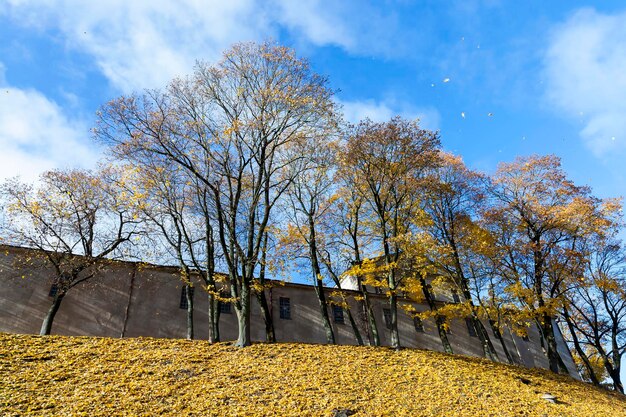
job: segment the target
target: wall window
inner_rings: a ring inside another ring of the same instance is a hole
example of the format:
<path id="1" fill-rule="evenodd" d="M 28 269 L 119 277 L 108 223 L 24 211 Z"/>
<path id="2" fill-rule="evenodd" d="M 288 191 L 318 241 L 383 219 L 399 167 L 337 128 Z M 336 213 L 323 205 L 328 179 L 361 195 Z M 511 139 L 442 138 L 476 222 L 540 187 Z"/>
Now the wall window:
<path id="1" fill-rule="evenodd" d="M 454 289 L 452 292 L 452 296 L 453 300 L 455 303 L 459 303 L 460 302 L 460 298 L 458 294 Z"/>
<path id="2" fill-rule="evenodd" d="M 232 314 L 232 303 L 230 302 L 219 301 L 218 304 L 220 313 L 227 314 Z M 220 297 L 223 298 L 230 298 L 230 295 L 226 292 L 225 291 L 220 293 Z"/>
<path id="3" fill-rule="evenodd" d="M 477 337 L 477 333 L 474 321 L 470 318 L 465 318 L 466 325 L 468 330 L 469 336 L 473 337 Z"/>
<path id="4" fill-rule="evenodd" d="M 191 299 L 192 297 L 193 299 L 195 289 L 194 287 L 190 287 L 185 285 L 181 288 L 181 292 L 179 308 L 182 309 L 186 309 L 188 308 L 187 295 L 187 291 L 189 291 Z"/>
<path id="5" fill-rule="evenodd" d="M 419 333 L 424 333 L 424 329 L 422 320 L 418 317 L 414 317 L 413 321 L 414 323 L 415 331 Z"/>
<path id="6" fill-rule="evenodd" d="M 280 297 L 279 300 L 280 318 L 283 319 L 291 319 L 290 299 L 286 297 Z"/>
<path id="7" fill-rule="evenodd" d="M 391 310 L 386 308 L 383 308 L 383 315 L 385 323 L 387 329 L 391 329 L 392 327 L 392 321 Z"/>
<path id="8" fill-rule="evenodd" d="M 495 337 L 499 339 L 502 339 L 502 337 L 501 333 L 494 320 L 489 320 L 490 325 L 493 331 Z"/>
<path id="9" fill-rule="evenodd" d="M 57 283 L 53 283 L 50 288 L 49 293 L 49 297 L 54 297 L 57 295 L 58 291 L 58 287 Z"/>
<path id="10" fill-rule="evenodd" d="M 344 312 L 342 307 L 337 305 L 332 305 L 333 311 L 333 318 L 335 323 L 344 324 Z"/>

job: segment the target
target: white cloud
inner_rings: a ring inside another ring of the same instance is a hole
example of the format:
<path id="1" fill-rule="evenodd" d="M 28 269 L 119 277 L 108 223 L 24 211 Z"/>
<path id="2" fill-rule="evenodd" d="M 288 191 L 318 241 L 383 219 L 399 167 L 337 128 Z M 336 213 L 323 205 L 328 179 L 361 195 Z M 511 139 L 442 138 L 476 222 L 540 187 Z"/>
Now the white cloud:
<path id="1" fill-rule="evenodd" d="M 376 122 L 381 122 L 386 121 L 398 115 L 408 119 L 419 119 L 422 127 L 427 129 L 434 130 L 439 129 L 440 121 L 440 114 L 436 109 L 431 107 L 421 108 L 415 107 L 405 103 L 398 103 L 394 101 L 385 101 L 379 102 L 371 100 L 355 101 L 339 101 L 343 108 L 344 116 L 349 123 L 356 123 L 363 119 L 368 118 Z"/>
<path id="2" fill-rule="evenodd" d="M 161 87 L 174 77 L 189 73 L 197 59 L 212 61 L 218 59 L 223 51 L 236 42 L 276 38 L 282 28 L 286 28 L 294 37 L 295 41 L 316 45 L 336 45 L 352 53 L 389 56 L 402 49 L 398 39 L 396 16 L 388 8 L 377 9 L 357 1 L 328 2 L 319 0 L 298 1 L 288 0 L 178 0 L 118 0 L 96 1 L 72 0 L 9 0 L 0 11 L 18 24 L 49 30 L 64 40 L 68 47 L 92 56 L 96 64 L 113 85 L 123 92 L 145 88 Z M 403 45 L 415 45 L 405 34 Z"/>
<path id="3" fill-rule="evenodd" d="M 584 125 L 579 134 L 592 152 L 599 157 L 626 151 L 626 13 L 611 15 L 602 14 L 590 9 L 582 9 L 573 14 L 565 23 L 555 28 L 545 55 L 545 69 L 548 101 L 558 110 L 573 118 L 583 121 Z"/>
<path id="4" fill-rule="evenodd" d="M 222 51 L 235 42 L 268 37 L 274 34 L 265 18 L 264 6 L 257 5 L 254 0 L 205 1 L 197 0 L 176 1 L 156 0 L 118 0 L 96 1 L 70 0 L 45 1 L 37 0 L 9 0 L 11 7 L 6 11 L 16 22 L 45 29 L 51 28 L 60 32 L 69 47 L 91 55 L 102 72 L 114 86 L 124 92 L 144 88 L 162 87 L 173 77 L 188 74 L 197 59 L 216 60 Z"/>
<path id="5" fill-rule="evenodd" d="M 69 119 L 57 105 L 35 90 L 22 90 L 1 84 L 0 89 L 0 150 L 0 181 L 13 176 L 19 176 L 26 181 L 33 181 L 45 170 L 56 168 L 75 167 L 93 167 L 99 155 L 97 145 L 90 143 L 88 129 L 84 123 Z"/>
<path id="6" fill-rule="evenodd" d="M 349 50 L 355 48 L 357 41 L 355 38 L 355 34 L 347 25 L 347 21 L 341 18 L 341 11 L 337 7 L 345 6 L 348 2 L 332 2 L 316 0 L 306 1 L 280 0 L 275 0 L 277 5 L 278 13 L 276 17 L 280 23 L 292 30 L 299 31 L 310 41 L 317 45 L 334 44 Z"/>

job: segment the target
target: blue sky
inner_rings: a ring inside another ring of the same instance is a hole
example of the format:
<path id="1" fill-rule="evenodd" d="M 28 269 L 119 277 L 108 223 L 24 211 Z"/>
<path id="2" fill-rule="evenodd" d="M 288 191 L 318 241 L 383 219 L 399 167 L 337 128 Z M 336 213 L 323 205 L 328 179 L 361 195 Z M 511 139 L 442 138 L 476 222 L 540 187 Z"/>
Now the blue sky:
<path id="1" fill-rule="evenodd" d="M 562 158 L 565 169 L 577 183 L 591 185 L 599 197 L 626 195 L 626 6 L 620 1 L 603 1 L 601 6 L 575 1 L 371 1 L 327 1 L 247 0 L 213 1 L 109 0 L 103 3 L 75 0 L 3 0 L 0 4 L 0 179 L 18 174 L 29 181 L 47 168 L 76 166 L 91 167 L 102 153 L 89 135 L 98 107 L 112 98 L 138 90 L 164 86 L 172 77 L 189 73 L 196 60 L 215 61 L 233 42 L 272 39 L 295 48 L 299 54 L 310 59 L 316 71 L 328 76 L 348 119 L 355 121 L 366 116 L 379 121 L 398 115 L 421 118 L 424 127 L 440 130 L 444 148 L 462 155 L 470 167 L 491 173 L 500 161 L 509 161 L 518 155 L 554 153 Z"/>

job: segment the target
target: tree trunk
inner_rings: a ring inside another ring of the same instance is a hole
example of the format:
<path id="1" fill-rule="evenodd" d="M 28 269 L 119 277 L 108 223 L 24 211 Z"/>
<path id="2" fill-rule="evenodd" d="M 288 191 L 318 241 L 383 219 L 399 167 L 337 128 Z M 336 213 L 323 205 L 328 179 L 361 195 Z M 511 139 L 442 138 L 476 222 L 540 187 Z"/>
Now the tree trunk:
<path id="1" fill-rule="evenodd" d="M 435 312 L 436 314 L 436 318 L 435 320 L 441 342 L 445 352 L 452 354 L 453 352 L 452 348 L 447 337 L 447 334 L 444 327 L 445 318 L 438 314 L 436 312 L 437 308 L 434 300 L 428 288 L 428 285 L 423 277 L 420 276 L 419 280 L 427 303 L 431 311 Z"/>
<path id="2" fill-rule="evenodd" d="M 251 345 L 250 318 L 250 287 L 245 277 L 242 277 L 240 291 L 238 295 L 240 299 L 235 303 L 235 309 L 238 321 L 238 338 L 236 344 L 239 347 L 246 347 Z"/>
<path id="3" fill-rule="evenodd" d="M 497 354 L 485 327 L 478 317 L 473 305 L 472 305 L 472 314 L 471 319 L 475 328 L 477 334 L 481 343 L 485 357 L 495 362 L 500 360 L 499 359 Z"/>
<path id="4" fill-rule="evenodd" d="M 354 335 L 358 345 L 362 346 L 364 343 L 356 322 L 352 314 L 349 305 L 346 310 L 350 324 L 352 328 Z"/>
<path id="5" fill-rule="evenodd" d="M 390 340 L 392 348 L 397 349 L 401 348 L 400 340 L 398 328 L 397 315 L 397 296 L 394 290 L 392 290 L 389 298 L 389 302 L 391 317 L 391 336 Z"/>
<path id="6" fill-rule="evenodd" d="M 384 237 L 383 246 L 384 250 L 385 262 L 388 269 L 387 277 L 388 285 L 390 292 L 389 301 L 389 305 L 391 317 L 391 333 L 390 337 L 391 347 L 397 349 L 401 348 L 397 319 L 397 296 L 396 291 L 397 285 L 395 277 L 395 266 L 391 268 L 391 251 L 385 235 Z M 386 226 L 384 222 L 381 222 L 381 226 L 384 236 L 385 234 Z M 396 250 L 395 256 L 397 261 L 398 254 Z"/>
<path id="7" fill-rule="evenodd" d="M 273 320 L 271 312 L 271 309 L 267 303 L 267 299 L 263 290 L 261 290 L 256 294 L 262 314 L 264 319 L 265 327 L 266 343 L 272 343 L 276 342 L 275 333 L 273 324 Z"/>
<path id="8" fill-rule="evenodd" d="M 209 330 L 208 339 L 209 343 L 215 343 L 220 341 L 219 318 L 220 317 L 219 302 L 215 300 L 215 297 L 212 293 L 208 293 L 208 312 Z"/>
<path id="9" fill-rule="evenodd" d="M 329 319 L 327 302 L 326 301 L 321 272 L 317 251 L 317 245 L 314 220 L 312 214 L 308 214 L 309 234 L 308 238 L 309 254 L 310 259 L 314 285 L 318 301 L 322 322 L 326 336 L 327 343 L 332 344 L 336 344 L 334 333 Z"/>
<path id="10" fill-rule="evenodd" d="M 261 291 L 256 294 L 262 313 L 265 325 L 265 335 L 267 344 L 276 342 L 271 306 L 268 306 L 267 300 L 265 296 L 265 277 L 267 257 L 267 249 L 269 234 L 266 233 L 263 238 L 261 257 L 261 261 L 259 277 L 259 282 L 261 285 Z"/>
<path id="11" fill-rule="evenodd" d="M 577 335 L 576 330 L 573 324 L 567 308 L 563 307 L 563 317 L 565 320 L 572 338 L 572 342 L 577 353 L 583 362 L 587 371 L 589 378 L 593 385 L 600 386 L 600 382 L 598 379 L 586 353 L 583 350 Z"/>
<path id="12" fill-rule="evenodd" d="M 206 269 L 205 282 L 208 292 L 208 309 L 209 331 L 208 339 L 210 343 L 215 343 L 220 341 L 219 319 L 220 319 L 219 301 L 216 300 L 214 295 L 217 291 L 214 275 L 215 273 L 215 244 L 213 230 L 210 221 L 210 217 L 205 210 L 205 231 Z M 203 206 L 206 210 L 207 204 L 206 193 L 203 193 Z"/>
<path id="13" fill-rule="evenodd" d="M 546 351 L 548 359 L 549 365 L 550 370 L 555 373 L 559 373 L 560 369 L 560 365 L 559 363 L 561 360 L 558 353 L 557 349 L 556 340 L 552 323 L 552 318 L 546 314 L 544 314 L 542 320 L 542 330 L 546 343 Z"/>
<path id="14" fill-rule="evenodd" d="M 462 268 L 460 259 L 455 241 L 451 238 L 451 244 L 454 251 L 455 266 L 457 278 L 460 282 L 463 295 L 471 309 L 471 319 L 482 346 L 485 357 L 493 361 L 499 361 L 499 359 L 490 337 L 484 326 L 478 316 L 476 307 L 473 302 L 470 290 L 470 286 Z M 509 359 L 509 363 L 511 363 L 510 358 Z"/>
<path id="15" fill-rule="evenodd" d="M 620 367 L 619 366 L 615 367 L 610 366 L 611 370 L 609 374 L 613 382 L 613 386 L 615 390 L 616 391 L 622 394 L 624 394 L 624 388 L 621 379 L 620 371 Z"/>
<path id="16" fill-rule="evenodd" d="M 193 307 L 194 309 L 193 300 L 193 294 L 190 285 L 185 285 L 185 293 L 187 304 L 187 329 L 186 336 L 187 340 L 193 340 L 194 338 Z"/>
<path id="17" fill-rule="evenodd" d="M 490 320 L 489 322 L 493 333 L 495 334 L 499 334 L 499 337 L 496 337 L 500 340 L 500 344 L 504 352 L 506 357 L 509 364 L 513 364 L 518 363 L 513 357 L 510 352 L 505 342 L 503 330 L 500 329 L 496 326 L 495 321 Z M 515 343 L 514 340 L 513 343 Z"/>
<path id="18" fill-rule="evenodd" d="M 45 317 L 40 330 L 40 335 L 50 335 L 53 322 L 55 316 L 58 310 L 65 295 L 66 294 L 58 293 L 54 296 L 53 302 L 48 311 Z"/>
<path id="19" fill-rule="evenodd" d="M 358 287 L 363 297 L 363 307 L 365 311 L 366 319 L 370 329 L 369 340 L 370 345 L 380 346 L 380 339 L 376 321 L 369 299 L 369 294 L 366 289 L 361 280 L 360 276 L 357 276 L 357 281 Z"/>
<path id="20" fill-rule="evenodd" d="M 328 310 L 323 287 L 321 279 L 316 279 L 315 290 L 317 295 L 320 314 L 325 332 L 327 343 L 332 344 L 336 344 L 334 333 L 329 319 Z"/>

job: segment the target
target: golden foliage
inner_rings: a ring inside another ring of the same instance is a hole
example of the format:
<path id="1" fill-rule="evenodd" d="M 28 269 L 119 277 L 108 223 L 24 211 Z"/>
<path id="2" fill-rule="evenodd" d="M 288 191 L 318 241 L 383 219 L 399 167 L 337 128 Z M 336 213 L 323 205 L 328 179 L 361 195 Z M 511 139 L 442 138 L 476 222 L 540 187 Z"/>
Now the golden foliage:
<path id="1" fill-rule="evenodd" d="M 210 345 L 203 341 L 152 339 L 117 339 L 55 336 L 45 337 L 0 334 L 0 414 L 8 416 L 73 415 L 105 416 L 118 415 L 149 416 L 157 415 L 248 416 L 332 416 L 334 409 L 350 409 L 363 416 L 626 416 L 626 402 L 623 397 L 545 371 L 526 369 L 494 363 L 484 360 L 417 350 L 396 351 L 383 348 L 293 344 L 259 344 L 243 349 L 224 343 Z M 553 394 L 559 402 L 551 404 L 540 397 L 545 393 Z"/>

